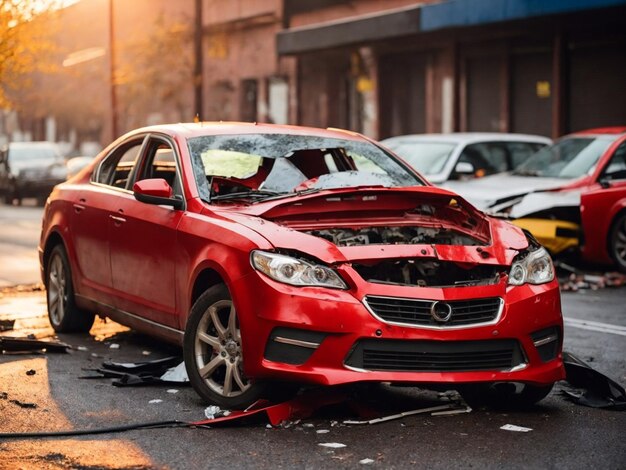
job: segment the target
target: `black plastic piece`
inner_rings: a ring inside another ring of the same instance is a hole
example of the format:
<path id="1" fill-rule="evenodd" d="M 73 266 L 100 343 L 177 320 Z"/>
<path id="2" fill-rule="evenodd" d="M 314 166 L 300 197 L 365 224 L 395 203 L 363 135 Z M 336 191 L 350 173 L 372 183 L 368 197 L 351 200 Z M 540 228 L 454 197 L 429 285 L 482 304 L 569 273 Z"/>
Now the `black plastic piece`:
<path id="1" fill-rule="evenodd" d="M 556 336 L 555 340 L 540 346 L 536 347 L 541 359 L 544 363 L 555 359 L 559 351 L 559 346 L 561 341 L 559 328 L 555 327 L 544 329 L 535 332 L 530 335 L 534 343 L 550 336 Z"/>
<path id="2" fill-rule="evenodd" d="M 315 352 L 316 348 L 299 346 L 275 341 L 277 337 L 284 338 L 316 344 L 321 344 L 328 334 L 306 330 L 284 328 L 280 327 L 273 330 L 267 343 L 264 356 L 267 360 L 294 365 L 303 365 L 311 356 Z"/>

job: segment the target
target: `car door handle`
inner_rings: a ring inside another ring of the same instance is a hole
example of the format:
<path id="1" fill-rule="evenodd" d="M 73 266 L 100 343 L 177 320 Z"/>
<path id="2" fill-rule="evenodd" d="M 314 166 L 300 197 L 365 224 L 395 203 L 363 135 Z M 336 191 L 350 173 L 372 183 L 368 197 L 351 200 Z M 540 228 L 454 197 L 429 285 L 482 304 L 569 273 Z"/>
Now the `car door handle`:
<path id="1" fill-rule="evenodd" d="M 122 223 L 126 222 L 126 219 L 124 218 L 112 215 L 109 215 L 109 217 L 117 224 L 115 225 L 119 225 Z"/>
<path id="2" fill-rule="evenodd" d="M 85 208 L 86 207 L 80 204 L 73 204 L 74 209 L 76 213 L 78 213 L 82 212 Z"/>

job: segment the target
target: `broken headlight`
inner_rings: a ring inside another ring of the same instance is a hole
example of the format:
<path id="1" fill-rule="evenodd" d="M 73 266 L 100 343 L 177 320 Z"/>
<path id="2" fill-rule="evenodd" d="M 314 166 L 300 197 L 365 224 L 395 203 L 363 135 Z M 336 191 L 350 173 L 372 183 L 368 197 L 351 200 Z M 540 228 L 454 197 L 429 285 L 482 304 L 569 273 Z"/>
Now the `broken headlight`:
<path id="1" fill-rule="evenodd" d="M 300 259 L 289 256 L 273 253 L 261 251 L 253 251 L 251 254 L 251 261 L 254 268 L 279 282 L 297 286 L 314 286 L 341 289 L 347 289 L 347 285 L 335 271 L 325 266 L 313 263 Z"/>
<path id="2" fill-rule="evenodd" d="M 542 284 L 550 282 L 554 279 L 554 269 L 551 258 L 546 249 L 542 247 L 534 251 L 528 252 L 521 258 L 515 260 L 510 270 L 508 283 L 511 285 L 522 285 L 526 283 L 533 284 Z"/>

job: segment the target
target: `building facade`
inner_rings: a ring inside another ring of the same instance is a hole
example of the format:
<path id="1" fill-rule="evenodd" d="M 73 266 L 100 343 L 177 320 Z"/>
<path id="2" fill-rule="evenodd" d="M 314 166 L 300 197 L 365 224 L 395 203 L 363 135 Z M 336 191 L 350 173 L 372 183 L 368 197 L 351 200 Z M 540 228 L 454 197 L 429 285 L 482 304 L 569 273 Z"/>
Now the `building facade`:
<path id="1" fill-rule="evenodd" d="M 529 0 L 456 0 L 424 2 L 362 0 L 358 1 L 314 1 L 284 0 L 285 28 L 279 33 L 277 44 L 279 56 L 295 57 L 297 61 L 298 123 L 320 126 L 347 127 L 377 138 L 410 133 L 462 131 L 493 131 L 533 133 L 556 137 L 565 133 L 592 127 L 625 124 L 626 117 L 626 2 L 618 0 L 592 0 L 537 2 Z"/>

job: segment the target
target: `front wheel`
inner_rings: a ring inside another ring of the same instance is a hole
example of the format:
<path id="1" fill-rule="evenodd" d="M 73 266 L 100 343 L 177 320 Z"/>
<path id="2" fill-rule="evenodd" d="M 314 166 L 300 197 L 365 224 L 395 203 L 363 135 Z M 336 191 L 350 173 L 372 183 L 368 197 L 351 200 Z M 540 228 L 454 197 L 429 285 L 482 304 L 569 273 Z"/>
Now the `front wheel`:
<path id="1" fill-rule="evenodd" d="M 46 290 L 49 321 L 56 332 L 64 333 L 73 332 L 88 332 L 92 327 L 95 317 L 93 313 L 83 311 L 76 306 L 75 302 L 70 265 L 63 245 L 58 245 L 53 248 L 48 261 L 46 273 Z"/>
<path id="2" fill-rule="evenodd" d="M 192 386 L 205 401 L 227 409 L 240 409 L 249 406 L 260 398 L 264 390 L 264 385 L 260 382 L 253 382 L 246 377 L 243 370 L 243 355 L 239 320 L 233 301 L 227 288 L 223 283 L 210 288 L 200 296 L 193 306 L 186 326 L 183 349 L 185 366 Z"/>
<path id="3" fill-rule="evenodd" d="M 622 214 L 616 220 L 612 227 L 609 239 L 609 244 L 610 254 L 616 263 L 619 270 L 626 273 L 626 214 Z"/>
<path id="4" fill-rule="evenodd" d="M 470 384 L 462 386 L 459 391 L 464 399 L 471 407 L 476 408 L 485 407 L 504 410 L 526 409 L 531 407 L 548 395 L 553 388 L 553 384 L 546 386 L 534 386 L 526 384 L 514 383 L 499 383 L 495 384 Z"/>

